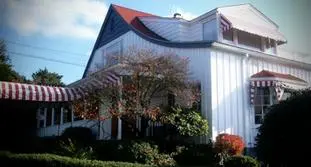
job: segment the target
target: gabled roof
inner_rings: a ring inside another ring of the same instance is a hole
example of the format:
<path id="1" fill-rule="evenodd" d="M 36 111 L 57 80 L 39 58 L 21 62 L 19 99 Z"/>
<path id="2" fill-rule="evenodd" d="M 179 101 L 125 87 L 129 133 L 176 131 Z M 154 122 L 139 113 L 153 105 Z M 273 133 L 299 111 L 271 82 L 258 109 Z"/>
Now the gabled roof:
<path id="1" fill-rule="evenodd" d="M 306 81 L 295 76 L 289 74 L 285 74 L 273 72 L 265 70 L 263 70 L 251 76 L 251 78 L 278 78 L 285 79 L 289 80 L 302 82 L 307 83 Z"/>
<path id="2" fill-rule="evenodd" d="M 217 11 L 223 15 L 225 17 L 232 23 L 232 27 L 239 30 L 247 32 L 252 34 L 261 36 L 272 39 L 278 41 L 278 44 L 286 43 L 287 41 L 285 37 L 278 29 L 278 25 L 252 5 L 250 4 L 240 4 L 242 5 L 237 5 L 221 7 L 217 8 Z"/>

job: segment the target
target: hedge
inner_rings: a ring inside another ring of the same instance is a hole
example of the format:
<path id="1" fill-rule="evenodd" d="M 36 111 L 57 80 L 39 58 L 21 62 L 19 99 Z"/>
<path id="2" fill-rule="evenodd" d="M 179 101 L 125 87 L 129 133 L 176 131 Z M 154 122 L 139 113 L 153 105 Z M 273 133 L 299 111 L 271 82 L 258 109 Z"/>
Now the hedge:
<path id="1" fill-rule="evenodd" d="M 52 154 L 15 154 L 8 152 L 0 152 L 0 166 L 31 166 L 36 167 L 34 166 L 57 167 L 152 167 L 149 165 L 145 165 L 133 163 L 119 162 L 108 161 L 86 160 L 82 160 L 68 157 L 60 156 Z"/>
<path id="2" fill-rule="evenodd" d="M 251 157 L 247 156 L 234 156 L 230 157 L 224 161 L 224 167 L 260 167 L 260 166 L 259 162 L 255 159 Z"/>

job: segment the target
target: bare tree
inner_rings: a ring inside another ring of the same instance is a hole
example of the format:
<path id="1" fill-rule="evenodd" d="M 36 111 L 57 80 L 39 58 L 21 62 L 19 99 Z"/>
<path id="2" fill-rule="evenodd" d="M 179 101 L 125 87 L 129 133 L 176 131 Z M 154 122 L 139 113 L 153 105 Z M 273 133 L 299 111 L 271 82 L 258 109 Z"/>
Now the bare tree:
<path id="1" fill-rule="evenodd" d="M 152 104 L 152 100 L 157 92 L 163 92 L 166 94 L 172 94 L 180 99 L 184 99 L 190 105 L 194 102 L 199 99 L 199 94 L 197 89 L 194 89 L 194 84 L 189 79 L 188 59 L 186 58 L 180 57 L 173 53 L 158 53 L 151 50 L 145 50 L 129 49 L 129 51 L 122 55 L 115 55 L 115 57 L 121 66 L 122 85 L 119 87 L 111 87 L 108 89 L 97 89 L 89 92 L 90 96 L 84 99 L 84 103 L 79 102 L 75 103 L 75 110 L 85 117 L 88 118 L 95 116 L 98 109 L 98 105 L 101 104 L 107 105 L 107 98 L 109 101 L 109 106 L 107 106 L 108 114 L 102 113 L 96 115 L 104 119 L 116 116 L 120 118 L 135 130 L 140 136 L 144 136 L 149 120 L 158 121 L 162 111 L 162 107 Z M 141 131 L 136 130 L 136 121 L 137 117 L 142 117 Z M 87 107 L 81 105 L 86 103 L 88 103 Z"/>

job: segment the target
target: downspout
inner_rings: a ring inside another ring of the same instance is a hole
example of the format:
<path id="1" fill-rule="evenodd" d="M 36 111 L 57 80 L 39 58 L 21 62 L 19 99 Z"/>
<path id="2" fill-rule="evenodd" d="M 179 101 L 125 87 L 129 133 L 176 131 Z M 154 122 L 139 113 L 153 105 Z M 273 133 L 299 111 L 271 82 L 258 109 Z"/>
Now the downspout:
<path id="1" fill-rule="evenodd" d="M 249 72 L 247 66 L 247 65 L 249 58 L 249 54 L 247 53 L 245 53 L 243 58 L 242 59 L 242 71 L 243 69 L 242 76 L 242 82 L 243 88 L 242 101 L 243 109 L 246 109 L 244 110 L 242 116 L 244 124 L 243 129 L 243 135 L 245 138 L 245 140 L 248 139 L 250 140 L 251 139 L 252 129 L 250 123 L 250 117 L 251 109 L 247 104 L 248 99 L 247 92 L 248 92 L 247 79 Z M 247 141 L 245 141 L 248 147 L 250 144 L 252 144 Z M 248 136 L 246 132 L 246 131 L 250 131 L 250 133 Z M 248 119 L 246 118 L 247 116 L 248 114 Z"/>

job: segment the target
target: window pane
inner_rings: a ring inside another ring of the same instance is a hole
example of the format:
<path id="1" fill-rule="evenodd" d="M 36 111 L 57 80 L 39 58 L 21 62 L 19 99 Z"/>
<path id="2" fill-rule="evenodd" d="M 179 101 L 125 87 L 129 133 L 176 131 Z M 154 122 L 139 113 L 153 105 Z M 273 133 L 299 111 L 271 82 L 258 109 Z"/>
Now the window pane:
<path id="1" fill-rule="evenodd" d="M 56 125 L 60 124 L 60 118 L 61 112 L 60 107 L 56 107 L 58 108 L 55 108 L 54 113 L 55 111 L 54 116 L 54 125 Z"/>
<path id="2" fill-rule="evenodd" d="M 263 104 L 266 105 L 270 105 L 271 104 L 270 101 L 270 95 L 267 95 L 263 96 Z"/>
<path id="3" fill-rule="evenodd" d="M 255 114 L 257 115 L 258 114 L 262 114 L 262 106 L 255 106 Z"/>
<path id="4" fill-rule="evenodd" d="M 255 116 L 255 124 L 261 124 L 262 122 L 262 116 Z"/>
<path id="5" fill-rule="evenodd" d="M 258 50 L 261 49 L 261 37 L 256 35 L 251 34 L 246 32 L 240 31 L 238 31 L 238 40 L 239 44 L 246 46 L 247 46 L 258 49 Z"/>
<path id="6" fill-rule="evenodd" d="M 223 38 L 226 40 L 233 41 L 233 31 L 231 28 L 230 30 L 223 32 Z"/>
<path id="7" fill-rule="evenodd" d="M 47 126 L 51 126 L 52 120 L 52 108 L 48 108 L 47 111 L 46 125 Z"/>

